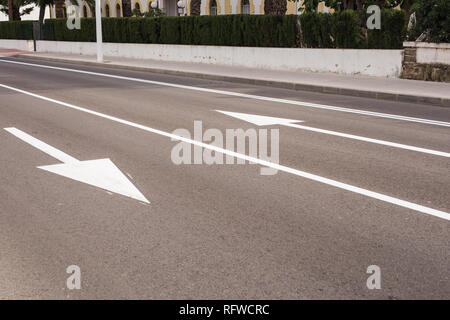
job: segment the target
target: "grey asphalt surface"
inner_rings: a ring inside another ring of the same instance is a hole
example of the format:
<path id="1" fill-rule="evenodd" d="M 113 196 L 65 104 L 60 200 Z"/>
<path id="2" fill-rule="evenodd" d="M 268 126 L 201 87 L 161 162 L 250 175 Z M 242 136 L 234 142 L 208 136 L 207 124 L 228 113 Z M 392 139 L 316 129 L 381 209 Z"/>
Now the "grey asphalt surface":
<path id="1" fill-rule="evenodd" d="M 259 165 L 174 165 L 170 157 L 176 141 L 0 87 L 0 128 L 15 127 L 81 160 L 110 158 L 151 203 L 146 204 L 41 170 L 36 167 L 60 162 L 0 129 L 0 299 L 120 299 L 450 299 L 450 225 L 449 221 L 282 172 L 272 176 L 259 175 Z M 252 124 L 217 113 L 215 109 L 302 120 L 304 125 L 442 151 L 450 153 L 450 128 L 327 110 L 316 109 L 89 75 L 0 62 L 0 83 L 168 132 L 184 127 L 193 133 L 194 120 L 203 120 L 203 128 L 234 129 L 254 128 Z M 450 213 L 450 159 L 446 158 L 286 127 L 269 126 L 280 129 L 280 164 Z M 450 108 L 287 90 L 140 72 L 39 61 L 39 65 L 50 65 L 173 83 L 303 101 L 450 122 Z M 74 264 L 82 269 L 82 290 L 68 290 L 66 267 Z M 380 265 L 382 284 L 381 290 L 367 290 L 368 265 Z M 4 58 L 4 60 L 34 62 L 30 59 Z"/>

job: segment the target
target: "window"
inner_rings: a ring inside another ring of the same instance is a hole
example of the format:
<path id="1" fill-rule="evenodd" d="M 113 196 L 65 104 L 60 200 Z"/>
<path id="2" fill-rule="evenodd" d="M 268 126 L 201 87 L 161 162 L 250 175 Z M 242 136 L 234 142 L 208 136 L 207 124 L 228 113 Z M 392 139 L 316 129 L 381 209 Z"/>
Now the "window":
<path id="1" fill-rule="evenodd" d="M 117 4 L 116 7 L 116 17 L 121 17 L 121 8 L 119 4 Z"/>
<path id="2" fill-rule="evenodd" d="M 83 6 L 83 17 L 87 18 L 88 17 L 87 8 L 86 6 Z"/>
<path id="3" fill-rule="evenodd" d="M 141 11 L 140 8 L 140 4 L 136 2 L 135 5 L 135 9 L 139 11 L 140 12 Z"/>
<path id="4" fill-rule="evenodd" d="M 110 8 L 108 4 L 106 4 L 105 7 L 105 15 L 106 17 L 110 17 Z"/>
<path id="5" fill-rule="evenodd" d="M 249 0 L 242 0 L 241 3 L 241 13 L 244 14 L 250 14 L 250 5 Z"/>
<path id="6" fill-rule="evenodd" d="M 67 9 L 65 5 L 63 7 L 63 18 L 67 18 Z"/>
<path id="7" fill-rule="evenodd" d="M 216 0 L 211 0 L 210 3 L 210 15 L 217 15 L 217 5 Z"/>

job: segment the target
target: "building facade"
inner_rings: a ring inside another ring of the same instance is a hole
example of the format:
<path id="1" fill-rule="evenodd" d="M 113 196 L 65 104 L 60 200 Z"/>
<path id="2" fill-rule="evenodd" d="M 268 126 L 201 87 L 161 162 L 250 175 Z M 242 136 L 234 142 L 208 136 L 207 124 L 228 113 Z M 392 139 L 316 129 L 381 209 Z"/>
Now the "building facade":
<path id="1" fill-rule="evenodd" d="M 264 0 L 201 0 L 200 15 L 206 15 L 241 14 L 264 14 Z M 156 2 L 158 8 L 162 10 L 167 16 L 190 15 L 191 0 L 131 0 L 132 9 L 138 9 L 143 13 L 150 10 L 152 2 Z M 101 0 L 102 4 L 102 17 L 123 17 L 122 0 Z M 301 8 L 303 0 L 296 1 L 287 1 L 287 9 L 286 14 L 299 14 L 298 8 Z M 86 1 L 82 1 L 81 17 L 93 17 L 94 15 Z M 329 12 L 328 8 L 321 1 L 318 8 L 318 12 Z M 51 18 L 56 17 L 54 5 L 50 9 L 50 14 Z M 181 3 L 181 9 L 177 6 Z M 67 7 L 70 2 L 66 1 Z"/>

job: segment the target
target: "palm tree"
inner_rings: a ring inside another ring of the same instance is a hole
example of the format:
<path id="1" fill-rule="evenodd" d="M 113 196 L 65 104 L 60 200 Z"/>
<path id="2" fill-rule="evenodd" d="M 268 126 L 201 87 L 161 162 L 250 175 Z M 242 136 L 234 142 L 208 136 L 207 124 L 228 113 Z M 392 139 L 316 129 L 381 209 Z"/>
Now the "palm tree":
<path id="1" fill-rule="evenodd" d="M 13 12 L 12 7 L 13 9 L 13 0 L 8 0 L 8 9 L 9 21 L 13 21 L 14 19 Z"/>
<path id="2" fill-rule="evenodd" d="M 201 0 L 191 0 L 190 7 L 190 15 L 194 16 L 198 16 L 200 15 L 201 7 Z"/>
<path id="3" fill-rule="evenodd" d="M 45 13 L 45 11 L 46 7 L 54 4 L 54 1 L 52 0 L 36 0 L 36 5 L 39 6 L 40 9 L 39 14 L 39 21 L 42 23 L 44 19 Z"/>
<path id="4" fill-rule="evenodd" d="M 287 6 L 287 2 L 284 0 L 265 0 L 264 7 L 264 13 L 266 14 L 279 15 L 284 15 L 286 12 Z"/>
<path id="5" fill-rule="evenodd" d="M 0 0 L 0 12 L 1 12 L 7 15 L 10 21 L 20 21 L 22 15 L 26 15 L 33 11 L 34 7 L 34 0 Z"/>
<path id="6" fill-rule="evenodd" d="M 54 0 L 55 8 L 55 14 L 56 18 L 64 18 L 64 0 Z"/>
<path id="7" fill-rule="evenodd" d="M 122 0 L 122 5 L 123 17 L 130 17 L 132 16 L 131 1 L 132 0 Z"/>

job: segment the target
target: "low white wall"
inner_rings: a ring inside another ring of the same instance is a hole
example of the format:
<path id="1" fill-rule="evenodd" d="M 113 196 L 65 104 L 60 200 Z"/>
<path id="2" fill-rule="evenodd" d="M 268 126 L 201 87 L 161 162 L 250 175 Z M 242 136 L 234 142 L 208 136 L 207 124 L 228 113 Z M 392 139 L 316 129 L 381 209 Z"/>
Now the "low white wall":
<path id="1" fill-rule="evenodd" d="M 267 48 L 245 47 L 210 46 L 173 45 L 146 44 L 103 43 L 104 56 L 143 59 L 162 60 L 176 62 L 183 62 L 202 63 L 227 66 L 255 68 L 270 70 L 291 71 L 330 72 L 344 74 L 358 74 L 383 77 L 399 77 L 402 67 L 403 55 L 402 50 L 378 50 L 332 49 Z M 82 55 L 96 55 L 96 44 L 87 42 L 37 41 L 37 52 L 43 52 L 64 53 Z M 0 40 L 1 47 L 4 40 Z"/>
<path id="2" fill-rule="evenodd" d="M 34 45 L 33 40 L 28 40 L 0 39 L 0 48 L 7 49 L 14 49 L 26 51 L 33 51 L 34 49 Z"/>
<path id="3" fill-rule="evenodd" d="M 418 63 L 431 64 L 443 64 L 450 65 L 450 44 L 444 43 L 436 43 L 414 42 L 405 42 L 403 47 L 417 48 L 416 56 L 416 60 Z"/>

